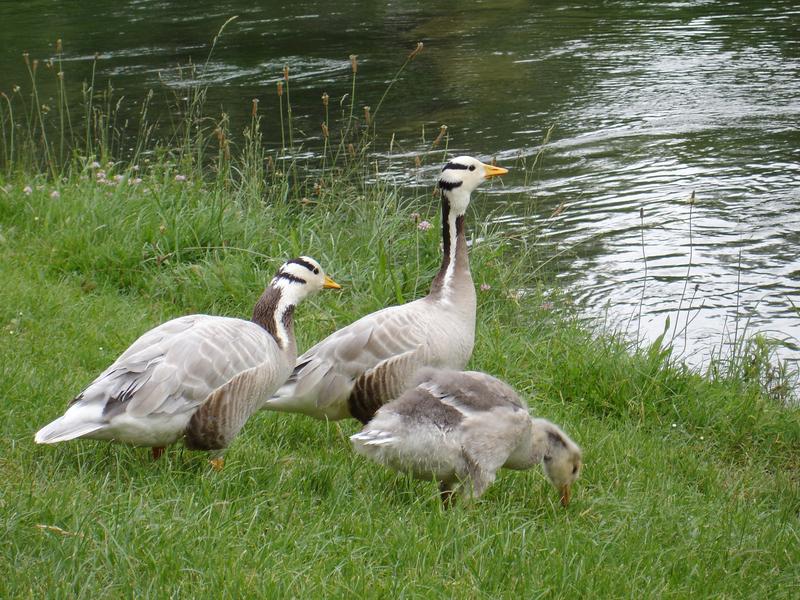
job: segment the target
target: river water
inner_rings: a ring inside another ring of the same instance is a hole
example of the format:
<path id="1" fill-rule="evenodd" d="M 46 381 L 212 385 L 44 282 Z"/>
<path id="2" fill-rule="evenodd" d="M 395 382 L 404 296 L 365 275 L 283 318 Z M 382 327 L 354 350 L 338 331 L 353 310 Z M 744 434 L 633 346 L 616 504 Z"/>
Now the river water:
<path id="1" fill-rule="evenodd" d="M 795 362 L 800 358 L 800 6 L 794 1 L 574 2 L 561 3 L 496 0 L 489 2 L 372 2 L 301 0 L 286 2 L 123 0 L 87 3 L 36 0 L 25 2 L 0 1 L 0 91 L 24 80 L 21 52 L 43 59 L 53 55 L 55 38 L 64 39 L 65 72 L 74 85 L 87 76 L 97 52 L 99 81 L 110 80 L 119 93 L 140 101 L 149 87 L 180 89 L 178 64 L 206 63 L 212 38 L 229 16 L 239 16 L 226 27 L 203 74 L 203 82 L 210 85 L 209 106 L 231 112 L 234 122 L 248 113 L 252 98 L 259 98 L 268 143 L 280 144 L 275 85 L 288 64 L 297 136 L 311 148 L 319 136 L 322 91 L 330 94 L 333 107 L 350 105 L 350 54 L 359 55 L 356 106 L 375 105 L 407 53 L 421 40 L 426 48 L 405 71 L 380 110 L 379 131 L 395 133 L 394 156 L 385 168 L 408 185 L 432 185 L 436 167 L 415 168 L 412 157 L 428 151 L 440 125 L 447 124 L 450 151 L 494 158 L 514 170 L 482 196 L 479 210 L 515 236 L 542 248 L 541 269 L 557 279 L 587 316 L 602 319 L 634 338 L 653 339 L 663 331 L 668 316 L 677 355 L 698 366 L 741 334 L 762 331 L 781 342 L 780 355 Z"/>

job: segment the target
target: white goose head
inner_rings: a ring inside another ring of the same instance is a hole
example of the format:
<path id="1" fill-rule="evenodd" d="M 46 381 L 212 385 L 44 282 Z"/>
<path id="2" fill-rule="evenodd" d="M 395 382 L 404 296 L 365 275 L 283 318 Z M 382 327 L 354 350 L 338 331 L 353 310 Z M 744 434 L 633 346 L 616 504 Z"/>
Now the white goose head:
<path id="1" fill-rule="evenodd" d="M 323 289 L 338 289 L 342 287 L 325 274 L 318 262 L 312 258 L 306 256 L 302 256 L 288 261 L 281 266 L 269 286 L 280 289 L 282 301 L 287 304 L 297 304 L 309 294 L 318 292 Z"/>
<path id="2" fill-rule="evenodd" d="M 469 202 L 471 192 L 475 190 L 482 182 L 493 177 L 507 173 L 507 169 L 486 164 L 473 157 L 465 156 L 452 158 L 443 168 L 439 179 L 438 186 L 442 192 L 449 199 L 452 210 L 459 214 L 464 212 Z"/>
<path id="3" fill-rule="evenodd" d="M 552 484 L 560 493 L 561 504 L 566 507 L 569 503 L 571 486 L 579 477 L 582 464 L 582 451 L 558 426 L 544 419 L 533 419 L 534 431 L 534 440 L 538 438 L 543 446 L 542 465 L 545 474 Z"/>

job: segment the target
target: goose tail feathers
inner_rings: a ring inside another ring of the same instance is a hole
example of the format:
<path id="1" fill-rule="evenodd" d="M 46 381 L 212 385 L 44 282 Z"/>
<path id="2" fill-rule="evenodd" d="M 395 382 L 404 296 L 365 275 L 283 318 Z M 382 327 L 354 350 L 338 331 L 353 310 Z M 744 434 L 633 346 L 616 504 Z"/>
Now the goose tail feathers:
<path id="1" fill-rule="evenodd" d="M 379 430 L 364 430 L 350 437 L 351 442 L 357 447 L 360 446 L 377 446 L 390 445 L 397 441 L 393 434 L 390 432 Z"/>
<path id="2" fill-rule="evenodd" d="M 51 444 L 70 440 L 84 436 L 102 428 L 105 424 L 94 422 L 82 422 L 68 421 L 62 417 L 52 422 L 41 429 L 37 432 L 34 439 L 37 444 Z"/>

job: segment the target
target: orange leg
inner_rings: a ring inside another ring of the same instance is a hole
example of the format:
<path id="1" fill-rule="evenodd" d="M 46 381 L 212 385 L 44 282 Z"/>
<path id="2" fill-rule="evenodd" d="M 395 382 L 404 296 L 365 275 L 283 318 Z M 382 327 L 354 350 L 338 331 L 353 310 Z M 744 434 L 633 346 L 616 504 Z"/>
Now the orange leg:
<path id="1" fill-rule="evenodd" d="M 157 460 L 161 457 L 164 452 L 165 448 L 163 447 L 152 447 L 152 451 L 153 461 Z"/>

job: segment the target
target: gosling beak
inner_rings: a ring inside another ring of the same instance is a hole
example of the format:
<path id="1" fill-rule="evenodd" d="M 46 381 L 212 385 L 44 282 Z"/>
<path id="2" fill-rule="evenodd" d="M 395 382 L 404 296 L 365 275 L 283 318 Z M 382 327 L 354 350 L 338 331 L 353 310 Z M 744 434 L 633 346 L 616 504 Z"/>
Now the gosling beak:
<path id="1" fill-rule="evenodd" d="M 493 177 L 506 174 L 508 170 L 504 168 L 491 165 L 484 164 L 484 178 L 489 179 Z"/>
<path id="2" fill-rule="evenodd" d="M 561 505 L 566 508 L 569 504 L 570 500 L 570 488 L 569 484 L 563 485 L 560 491 L 561 495 Z"/>
<path id="3" fill-rule="evenodd" d="M 324 279 L 324 282 L 322 287 L 326 289 L 341 289 L 341 286 L 333 280 L 333 279 L 326 275 Z"/>

